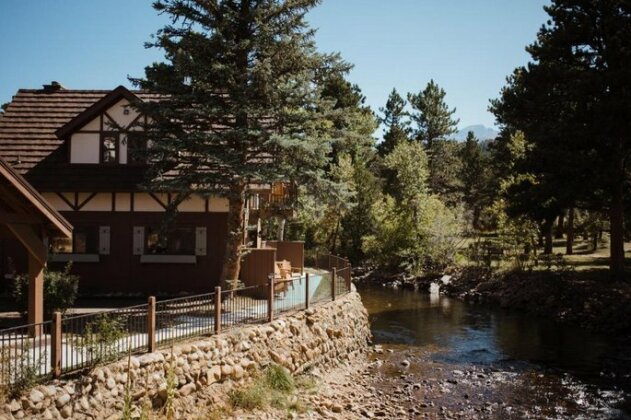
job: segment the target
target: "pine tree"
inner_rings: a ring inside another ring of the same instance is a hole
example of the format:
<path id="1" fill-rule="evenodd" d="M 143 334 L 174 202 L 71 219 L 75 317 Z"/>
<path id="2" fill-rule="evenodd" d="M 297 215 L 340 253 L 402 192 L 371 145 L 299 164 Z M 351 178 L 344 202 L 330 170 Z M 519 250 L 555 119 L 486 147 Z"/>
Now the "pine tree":
<path id="1" fill-rule="evenodd" d="M 424 145 L 429 161 L 429 185 L 432 192 L 440 195 L 442 199 L 450 205 L 456 205 L 460 199 L 461 188 L 459 175 L 461 163 L 458 155 L 459 147 L 458 143 L 448 138 L 457 131 L 458 120 L 453 117 L 457 109 L 450 109 L 445 101 L 446 92 L 431 80 L 423 91 L 416 94 L 408 94 L 408 99 L 413 109 L 410 117 L 416 126 L 414 130 L 414 139 Z"/>
<path id="2" fill-rule="evenodd" d="M 377 149 L 379 155 L 383 157 L 390 153 L 399 143 L 409 140 L 410 130 L 410 123 L 408 119 L 409 116 L 405 109 L 407 105 L 407 101 L 400 96 L 396 89 L 393 89 L 389 96 L 385 106 L 379 109 L 382 116 L 378 121 L 385 126 L 385 130 L 382 142 L 378 144 Z"/>
<path id="3" fill-rule="evenodd" d="M 479 222 L 481 213 L 483 208 L 492 204 L 491 193 L 490 194 L 491 186 L 489 166 L 486 157 L 478 140 L 473 132 L 469 131 L 465 142 L 460 151 L 460 157 L 462 164 L 462 169 L 460 173 L 460 177 L 463 188 L 463 200 L 467 209 L 471 214 L 472 218 L 471 222 L 474 229 L 479 229 Z"/>
<path id="4" fill-rule="evenodd" d="M 171 23 L 159 30 L 150 46 L 164 49 L 167 62 L 147 66 L 144 78 L 134 80 L 140 87 L 159 94 L 159 101 L 138 104 L 139 110 L 148 116 L 150 188 L 177 193 L 171 209 L 195 191 L 227 197 L 229 205 L 227 224 L 228 235 L 221 280 L 237 285 L 244 232 L 244 209 L 251 185 L 278 181 L 311 184 L 321 176 L 330 148 L 329 135 L 332 124 L 328 118 L 333 104 L 321 98 L 321 82 L 331 72 L 344 72 L 350 68 L 336 56 L 317 53 L 312 31 L 305 20 L 305 14 L 321 1 L 313 0 L 156 0 L 154 8 L 170 17 Z"/>
<path id="5" fill-rule="evenodd" d="M 522 130 L 533 145 L 527 169 L 538 176 L 532 190 L 548 189 L 548 195 L 542 195 L 540 203 L 549 208 L 557 201 L 560 209 L 573 207 L 574 203 L 566 201 L 563 196 L 570 194 L 588 208 L 601 208 L 609 213 L 611 236 L 611 251 L 610 268 L 613 278 L 624 279 L 624 196 L 628 174 L 627 157 L 631 149 L 631 82 L 629 75 L 631 61 L 631 4 L 624 0 L 554 0 L 550 6 L 544 7 L 551 19 L 539 31 L 536 42 L 527 48 L 532 57 L 532 63 L 515 71 L 501 97 L 492 107 L 500 123 L 509 128 Z"/>
<path id="6" fill-rule="evenodd" d="M 416 125 L 415 136 L 416 140 L 421 141 L 425 146 L 427 150 L 431 152 L 435 141 L 441 139 L 446 139 L 453 134 L 457 132 L 457 125 L 460 120 L 452 118 L 456 111 L 455 107 L 451 111 L 445 101 L 446 92 L 441 88 L 431 79 L 425 89 L 417 94 L 408 93 L 408 99 L 414 111 L 411 115 L 411 119 Z"/>

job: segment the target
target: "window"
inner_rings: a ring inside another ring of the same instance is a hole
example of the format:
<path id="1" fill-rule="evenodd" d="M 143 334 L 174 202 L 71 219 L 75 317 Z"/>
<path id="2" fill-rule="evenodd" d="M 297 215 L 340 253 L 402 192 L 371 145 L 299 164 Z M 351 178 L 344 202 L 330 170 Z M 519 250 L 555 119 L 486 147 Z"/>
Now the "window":
<path id="1" fill-rule="evenodd" d="M 67 238 L 52 238 L 50 244 L 50 251 L 54 254 L 98 254 L 98 250 L 99 228 L 95 226 L 89 227 L 75 227 L 73 231 L 72 240 Z"/>
<path id="2" fill-rule="evenodd" d="M 179 255 L 195 255 L 195 248 L 196 240 L 194 227 L 176 227 L 171 229 L 166 235 L 166 240 L 160 243 L 159 226 L 146 227 L 145 240 L 145 254 L 152 254 Z"/>
<path id="3" fill-rule="evenodd" d="M 115 132 L 109 132 L 107 133 L 102 133 L 101 138 L 101 163 L 112 164 L 118 163 L 118 139 L 119 135 Z"/>
<path id="4" fill-rule="evenodd" d="M 145 133 L 141 132 L 128 132 L 127 137 L 127 144 L 128 164 L 141 164 L 145 163 L 146 159 L 145 155 L 146 145 L 146 138 Z"/>

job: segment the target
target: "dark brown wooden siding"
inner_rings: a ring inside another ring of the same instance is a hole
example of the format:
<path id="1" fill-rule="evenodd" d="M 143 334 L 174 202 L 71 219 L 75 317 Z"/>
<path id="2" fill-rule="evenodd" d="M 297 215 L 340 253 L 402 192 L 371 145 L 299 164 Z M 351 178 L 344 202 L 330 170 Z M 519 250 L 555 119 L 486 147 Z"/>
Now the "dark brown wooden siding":
<path id="1" fill-rule="evenodd" d="M 157 225 L 161 222 L 162 213 L 61 212 L 74 227 L 89 226 L 110 226 L 110 255 L 99 255 L 100 263 L 73 263 L 72 272 L 80 276 L 80 293 L 84 295 L 143 295 L 173 296 L 183 294 L 194 294 L 212 292 L 219 282 L 227 232 L 227 213 L 180 213 L 177 220 L 178 224 L 197 227 L 207 227 L 207 250 L 205 256 L 197 256 L 195 264 L 140 263 L 140 255 L 133 255 L 133 226 Z M 18 272 L 25 269 L 19 266 L 24 250 L 18 245 L 5 240 L 0 252 L 6 265 L 7 254 L 15 254 Z M 56 270 L 62 270 L 66 263 L 50 262 L 49 267 Z"/>

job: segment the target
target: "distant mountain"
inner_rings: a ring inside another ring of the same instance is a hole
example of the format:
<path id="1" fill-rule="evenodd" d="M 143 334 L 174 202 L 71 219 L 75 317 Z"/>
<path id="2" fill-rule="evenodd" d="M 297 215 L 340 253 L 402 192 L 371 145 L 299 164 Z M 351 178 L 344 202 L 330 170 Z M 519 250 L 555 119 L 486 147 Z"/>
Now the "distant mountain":
<path id="1" fill-rule="evenodd" d="M 497 137 L 499 133 L 493 129 L 480 124 L 481 125 L 474 125 L 468 126 L 460 130 L 455 134 L 454 134 L 453 138 L 459 141 L 465 141 L 469 131 L 473 131 L 477 139 L 484 140 L 493 139 Z"/>

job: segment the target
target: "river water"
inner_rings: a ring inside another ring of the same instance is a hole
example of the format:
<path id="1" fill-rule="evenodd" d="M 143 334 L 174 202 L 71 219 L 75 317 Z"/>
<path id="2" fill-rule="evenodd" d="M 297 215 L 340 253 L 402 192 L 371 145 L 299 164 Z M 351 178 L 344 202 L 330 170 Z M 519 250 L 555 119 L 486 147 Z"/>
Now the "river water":
<path id="1" fill-rule="evenodd" d="M 631 418 L 631 352 L 628 344 L 574 327 L 520 313 L 481 305 L 469 304 L 442 296 L 424 294 L 412 291 L 383 288 L 360 288 L 359 292 L 369 313 L 375 344 L 381 345 L 394 361 L 383 372 L 395 380 L 409 374 L 422 381 L 427 400 L 438 401 L 441 412 L 478 413 L 480 417 L 511 418 Z M 410 360 L 419 362 L 416 369 L 407 370 L 397 367 L 397 360 L 404 365 Z M 434 407 L 434 402 L 428 402 L 429 408 Z"/>

